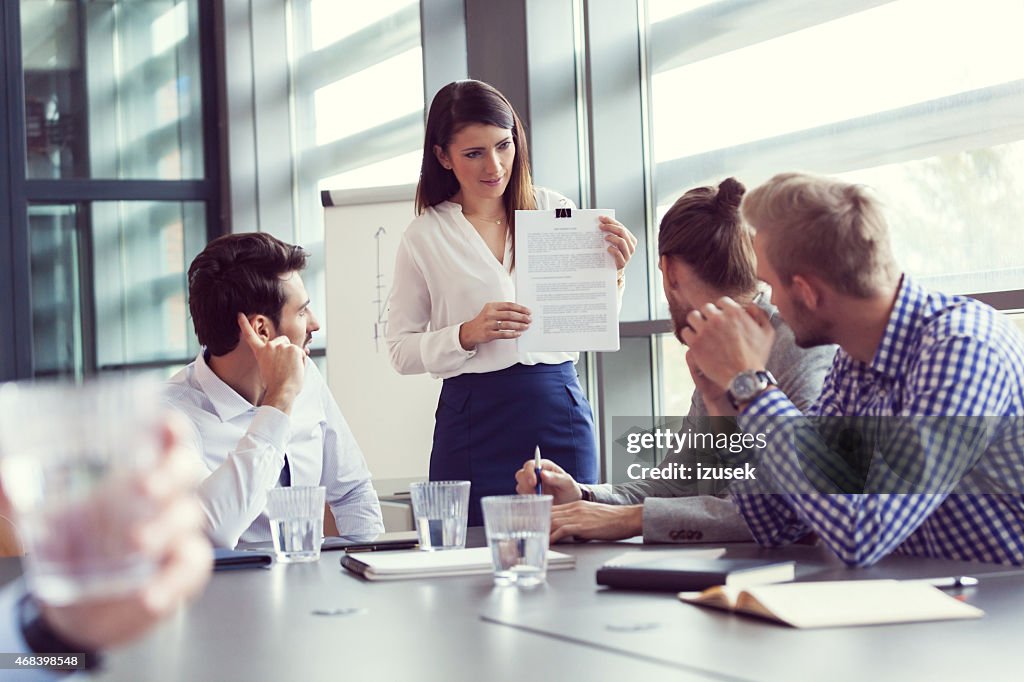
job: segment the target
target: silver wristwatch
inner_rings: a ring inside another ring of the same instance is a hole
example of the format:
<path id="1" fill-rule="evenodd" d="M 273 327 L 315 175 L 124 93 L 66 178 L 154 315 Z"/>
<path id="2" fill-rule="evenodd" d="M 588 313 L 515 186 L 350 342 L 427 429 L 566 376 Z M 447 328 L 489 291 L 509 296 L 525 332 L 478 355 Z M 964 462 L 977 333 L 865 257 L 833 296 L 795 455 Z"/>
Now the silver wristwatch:
<path id="1" fill-rule="evenodd" d="M 771 385 L 778 386 L 777 379 L 768 371 L 747 370 L 736 375 L 729 384 L 726 394 L 730 402 L 735 409 L 739 409 L 740 405 L 750 401 Z"/>

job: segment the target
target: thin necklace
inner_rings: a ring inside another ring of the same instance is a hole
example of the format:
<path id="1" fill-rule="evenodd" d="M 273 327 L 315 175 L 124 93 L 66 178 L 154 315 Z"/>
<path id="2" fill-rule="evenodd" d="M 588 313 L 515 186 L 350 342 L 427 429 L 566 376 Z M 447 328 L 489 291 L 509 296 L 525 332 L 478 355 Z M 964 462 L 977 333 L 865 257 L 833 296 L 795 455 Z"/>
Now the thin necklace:
<path id="1" fill-rule="evenodd" d="M 481 221 L 490 222 L 499 225 L 503 224 L 505 218 L 497 219 L 490 217 L 486 217 L 475 215 L 468 214 L 464 214 L 466 218 L 471 220 L 474 219 L 483 220 Z"/>

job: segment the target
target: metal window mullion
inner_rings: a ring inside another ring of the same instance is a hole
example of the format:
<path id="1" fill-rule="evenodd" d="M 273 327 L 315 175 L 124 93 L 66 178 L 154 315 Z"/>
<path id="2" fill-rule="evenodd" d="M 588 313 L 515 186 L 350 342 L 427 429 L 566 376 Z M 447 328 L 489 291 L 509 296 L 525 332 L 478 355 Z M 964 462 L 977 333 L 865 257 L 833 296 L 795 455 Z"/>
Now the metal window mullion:
<path id="1" fill-rule="evenodd" d="M 81 314 L 82 355 L 81 359 L 83 374 L 88 377 L 96 374 L 98 363 L 98 352 L 96 316 L 95 259 L 92 211 L 92 202 L 79 204 L 76 214 L 76 232 L 78 243 L 79 302 Z"/>
<path id="2" fill-rule="evenodd" d="M 585 0 L 583 15 L 586 37 L 586 66 L 590 129 L 590 174 L 592 191 L 591 206 L 597 208 L 614 208 L 618 219 L 638 237 L 637 253 L 626 272 L 628 281 L 623 303 L 625 321 L 649 319 L 648 249 L 651 241 L 648 237 L 647 175 L 643 128 L 645 115 L 642 46 L 640 19 L 644 16 L 639 3 L 617 0 Z M 605 477 L 612 471 L 613 434 L 613 416 L 654 414 L 654 365 L 650 340 L 622 338 L 619 354 L 597 354 L 598 396 L 601 446 Z"/>
<path id="3" fill-rule="evenodd" d="M 10 228 L 8 262 L 0 261 L 9 275 L 5 280 L 10 288 L 9 316 L 4 321 L 7 333 L 2 354 L 4 359 L 1 378 L 31 378 L 33 365 L 30 251 L 25 183 L 26 176 L 25 101 L 19 2 L 3 2 L 0 11 L 3 15 L 3 43 L 4 81 L 7 130 L 5 171 L 7 175 L 5 186 Z"/>
<path id="4" fill-rule="evenodd" d="M 198 7 L 198 29 L 201 107 L 203 146 L 203 175 L 206 185 L 205 212 L 207 241 L 211 241 L 229 231 L 229 221 L 223 209 L 229 190 L 225 169 L 228 152 L 227 147 L 226 122 L 222 116 L 222 105 L 223 89 L 220 82 L 220 74 L 224 73 L 222 45 L 219 36 L 223 35 L 224 27 L 221 3 L 199 2 Z"/>
<path id="5" fill-rule="evenodd" d="M 81 175 L 88 175 L 90 170 L 91 136 L 87 133 L 90 129 L 90 108 L 86 104 L 88 95 L 87 74 L 88 59 L 86 42 L 87 28 L 86 9 L 83 2 L 79 0 L 78 6 L 76 10 L 76 20 L 78 35 L 78 61 L 82 75 L 80 79 L 73 80 L 72 86 L 83 105 L 80 109 L 80 130 L 84 132 L 78 141 L 81 154 L 74 159 L 74 173 Z"/>
<path id="6" fill-rule="evenodd" d="M 11 331 L 17 328 L 14 306 L 16 287 L 14 277 L 13 230 L 0 230 L 0 301 L 11 302 L 0 306 L 0 326 Z M 0 6 L 0 71 L 4 81 L 0 86 L 0 127 L 8 131 L 9 138 L 17 134 L 10 119 L 8 96 L 9 73 L 7 69 L 8 24 L 6 11 Z M 14 203 L 11 196 L 11 144 L 0 145 L 0 222 L 13 226 Z M 16 334 L 5 334 L 0 342 L 0 382 L 17 378 Z"/>
<path id="7" fill-rule="evenodd" d="M 966 294 L 999 310 L 1006 312 L 1024 310 L 1024 289 L 1019 290 L 1003 291 Z"/>
<path id="8" fill-rule="evenodd" d="M 59 180 L 29 180 L 25 182 L 25 195 L 30 202 L 72 203 L 80 201 L 207 201 L 215 198 L 218 188 L 214 181 L 202 180 L 169 181 L 165 180 L 116 180 L 94 179 L 63 179 Z"/>
<path id="9" fill-rule="evenodd" d="M 420 41 L 422 52 L 424 105 L 424 116 L 435 93 L 447 83 L 468 77 L 466 21 L 464 0 L 420 0 Z"/>

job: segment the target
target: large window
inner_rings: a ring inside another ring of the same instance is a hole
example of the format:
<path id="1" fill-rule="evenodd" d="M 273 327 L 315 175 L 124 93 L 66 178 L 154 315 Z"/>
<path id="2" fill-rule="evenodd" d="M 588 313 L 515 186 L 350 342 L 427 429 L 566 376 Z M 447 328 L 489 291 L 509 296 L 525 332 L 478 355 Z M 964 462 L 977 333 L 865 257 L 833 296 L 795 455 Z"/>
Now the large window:
<path id="1" fill-rule="evenodd" d="M 21 9 L 28 177 L 34 179 L 71 178 L 103 178 L 176 180 L 204 177 L 197 16 L 197 3 L 151 0 L 143 2 L 77 2 L 73 0 L 24 0 Z"/>
<path id="2" fill-rule="evenodd" d="M 905 269 L 932 287 L 954 293 L 1019 292 L 1024 289 L 1024 251 L 1014 248 L 1024 205 L 1024 67 L 1017 28 L 1024 24 L 1024 5 L 1017 0 L 980 0 L 970 3 L 938 3 L 927 0 L 848 0 L 826 3 L 803 0 L 775 0 L 771 2 L 646 0 L 652 169 L 657 220 L 684 190 L 735 176 L 751 188 L 780 171 L 799 170 L 831 174 L 874 186 L 887 206 L 896 254 Z M 662 407 L 673 405 L 671 394 L 688 388 L 677 358 L 668 356 L 672 338 L 662 339 Z M 659 293 L 658 317 L 668 317 L 663 294 Z"/>
<path id="3" fill-rule="evenodd" d="M 93 371 L 173 369 L 199 350 L 188 316 L 184 278 L 184 269 L 206 242 L 205 207 L 199 202 L 96 201 L 67 204 L 31 204 L 28 209 L 31 251 L 33 356 L 35 376 L 80 375 Z M 87 368 L 87 358 L 94 364 Z"/>
<path id="4" fill-rule="evenodd" d="M 186 266 L 219 227 L 217 141 L 206 139 L 204 131 L 215 131 L 210 92 L 213 17 L 210 4 L 194 0 L 25 0 L 4 4 L 0 27 L 5 48 L 0 57 L 7 79 L 3 87 L 4 114 L 11 123 L 0 159 L 4 221 L 10 220 L 12 249 L 0 255 L 14 303 L 14 328 L 27 330 L 5 345 L 3 377 L 83 376 L 106 371 L 168 373 L 198 351 L 186 309 Z"/>
<path id="5" fill-rule="evenodd" d="M 415 183 L 418 177 L 423 131 L 424 103 L 419 1 L 413 0 L 379 0 L 373 3 L 339 2 L 332 0 L 292 0 L 290 13 L 295 175 L 298 202 L 296 239 L 313 254 L 305 279 L 317 309 L 322 312 L 325 295 L 323 269 L 323 219 L 319 192 L 329 190 L 370 188 Z M 314 337 L 314 350 L 322 350 L 329 320 L 324 319 L 325 332 Z"/>

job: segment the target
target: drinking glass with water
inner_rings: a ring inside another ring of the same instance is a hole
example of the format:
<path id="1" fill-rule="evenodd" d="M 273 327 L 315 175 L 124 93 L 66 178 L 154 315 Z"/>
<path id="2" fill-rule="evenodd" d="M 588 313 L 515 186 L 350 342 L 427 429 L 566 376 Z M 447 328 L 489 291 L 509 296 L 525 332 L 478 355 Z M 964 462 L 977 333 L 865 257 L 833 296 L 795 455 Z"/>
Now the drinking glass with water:
<path id="1" fill-rule="evenodd" d="M 467 529 L 470 481 L 429 481 L 410 484 L 410 493 L 419 541 L 419 549 L 428 550 L 464 549 Z"/>
<path id="2" fill-rule="evenodd" d="M 494 582 L 499 585 L 517 585 L 530 588 L 546 581 L 546 575 L 552 501 L 552 495 L 509 495 L 483 497 L 481 501 L 488 544 L 491 550 L 494 567 Z"/>
<path id="3" fill-rule="evenodd" d="M 0 386 L 0 466 L 6 491 L 17 516 L 17 523 L 26 551 L 24 563 L 26 578 L 34 594 L 49 604 L 62 605 L 127 593 L 144 583 L 156 570 L 156 565 L 139 550 L 130 531 L 158 512 L 152 502 L 134 493 L 139 476 L 156 465 L 161 445 L 162 419 L 159 384 L 145 379 L 110 379 L 78 385 L 64 382 L 13 383 Z"/>
<path id="4" fill-rule="evenodd" d="M 278 561 L 286 563 L 313 562 L 319 559 L 323 535 L 323 522 L 325 507 L 325 486 L 314 487 L 285 487 L 269 489 L 267 495 L 267 515 L 270 522 L 273 545 Z"/>

